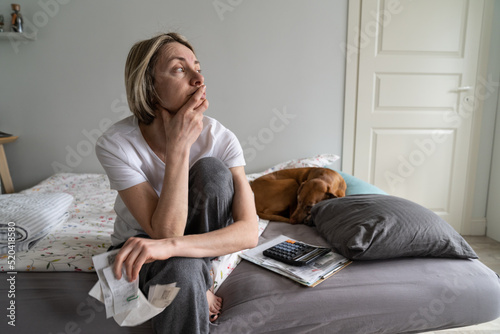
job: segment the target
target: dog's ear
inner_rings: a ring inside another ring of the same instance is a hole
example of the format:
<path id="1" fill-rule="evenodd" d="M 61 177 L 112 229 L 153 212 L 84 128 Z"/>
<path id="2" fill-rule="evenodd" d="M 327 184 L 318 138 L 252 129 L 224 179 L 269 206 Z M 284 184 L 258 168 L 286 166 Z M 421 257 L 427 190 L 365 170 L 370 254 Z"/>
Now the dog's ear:
<path id="1" fill-rule="evenodd" d="M 338 188 L 335 192 L 336 197 L 345 197 L 345 189 L 341 188 Z"/>
<path id="2" fill-rule="evenodd" d="M 303 182 L 302 182 L 297 191 L 297 193 L 298 195 L 301 191 L 306 181 L 305 181 Z"/>
<path id="3" fill-rule="evenodd" d="M 337 191 L 335 192 L 337 197 L 345 197 L 345 193 L 347 189 L 347 185 L 344 179 L 342 178 L 341 178 L 338 185 Z"/>
<path id="4" fill-rule="evenodd" d="M 338 197 L 334 194 L 330 192 L 327 192 L 325 195 L 326 198 L 324 199 L 329 199 L 336 198 Z"/>
<path id="5" fill-rule="evenodd" d="M 345 190 L 341 188 L 332 189 L 334 188 L 331 186 L 328 187 L 328 192 L 327 192 L 331 197 L 328 198 L 335 198 L 344 197 L 345 195 Z"/>

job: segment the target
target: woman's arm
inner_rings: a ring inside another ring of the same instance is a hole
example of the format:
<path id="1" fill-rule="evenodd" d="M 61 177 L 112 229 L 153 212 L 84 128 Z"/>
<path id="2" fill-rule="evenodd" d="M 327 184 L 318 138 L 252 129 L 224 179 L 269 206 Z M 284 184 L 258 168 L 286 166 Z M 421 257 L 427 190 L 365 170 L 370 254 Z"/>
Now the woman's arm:
<path id="1" fill-rule="evenodd" d="M 230 168 L 233 176 L 234 192 L 232 211 L 234 223 L 224 228 L 203 234 L 191 235 L 186 235 L 181 238 L 176 238 L 172 239 L 175 255 L 172 256 L 193 257 L 213 257 L 232 253 L 244 249 L 252 248 L 256 246 L 258 241 L 258 223 L 253 194 L 245 174 L 243 166 Z"/>
<path id="2" fill-rule="evenodd" d="M 253 195 L 252 191 L 246 177 L 243 167 L 235 167 L 230 169 L 233 175 L 235 194 L 233 200 L 233 213 L 234 223 L 222 229 L 203 234 L 189 235 L 155 240 L 142 238 L 129 238 L 116 257 L 114 271 L 116 277 L 121 279 L 121 271 L 123 265 L 130 280 L 136 279 L 143 264 L 158 260 L 163 260 L 172 257 L 213 257 L 231 253 L 244 249 L 255 247 L 258 241 L 258 224 Z"/>
<path id="3" fill-rule="evenodd" d="M 127 208 L 143 229 L 151 238 L 156 239 L 178 236 L 182 235 L 186 226 L 188 203 L 188 163 L 183 160 L 187 159 L 180 154 L 165 168 L 165 173 L 162 191 L 159 198 L 154 189 L 147 181 L 118 192 L 120 196 Z"/>
<path id="4" fill-rule="evenodd" d="M 160 106 L 158 112 L 160 117 L 154 122 L 162 122 L 154 130 L 153 135 L 165 136 L 159 140 L 165 142 L 165 171 L 161 193 L 159 197 L 149 183 L 145 182 L 119 192 L 120 197 L 131 213 L 148 235 L 154 239 L 183 236 L 187 220 L 188 210 L 189 154 L 191 146 L 197 139 L 203 128 L 203 113 L 208 107 L 208 101 L 202 97 L 205 92 L 205 86 L 201 86 L 177 113 L 171 114 Z"/>

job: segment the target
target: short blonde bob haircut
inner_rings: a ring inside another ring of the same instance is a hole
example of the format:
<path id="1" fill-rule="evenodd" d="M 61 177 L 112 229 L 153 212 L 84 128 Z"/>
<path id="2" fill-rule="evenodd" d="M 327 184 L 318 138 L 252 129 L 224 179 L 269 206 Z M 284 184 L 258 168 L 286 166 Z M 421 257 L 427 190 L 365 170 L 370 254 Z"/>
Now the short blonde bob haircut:
<path id="1" fill-rule="evenodd" d="M 185 37 L 177 33 L 163 33 L 149 39 L 138 42 L 134 44 L 129 53 L 126 61 L 125 70 L 125 82 L 127 98 L 130 110 L 137 117 L 139 121 L 147 125 L 151 123 L 155 117 L 155 112 L 159 99 L 156 91 L 154 87 L 155 82 L 154 75 L 154 69 L 160 53 L 163 47 L 169 43 L 177 42 L 189 48 L 194 54 L 194 50 Z"/>

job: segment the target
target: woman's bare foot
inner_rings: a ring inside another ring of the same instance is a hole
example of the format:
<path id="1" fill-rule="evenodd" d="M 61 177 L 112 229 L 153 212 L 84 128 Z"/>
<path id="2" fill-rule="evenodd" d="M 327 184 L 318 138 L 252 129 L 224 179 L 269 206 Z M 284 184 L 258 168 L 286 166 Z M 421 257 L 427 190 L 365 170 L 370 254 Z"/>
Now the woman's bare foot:
<path id="1" fill-rule="evenodd" d="M 217 319 L 220 314 L 222 305 L 222 298 L 215 295 L 211 290 L 207 290 L 207 299 L 209 307 L 209 318 L 211 322 L 213 322 Z"/>

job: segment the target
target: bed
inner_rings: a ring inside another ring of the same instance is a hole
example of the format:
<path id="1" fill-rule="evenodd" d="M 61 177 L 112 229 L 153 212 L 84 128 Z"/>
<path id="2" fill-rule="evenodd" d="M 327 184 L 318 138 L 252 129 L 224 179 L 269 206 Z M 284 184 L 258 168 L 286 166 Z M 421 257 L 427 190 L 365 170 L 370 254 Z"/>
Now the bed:
<path id="1" fill-rule="evenodd" d="M 223 313 L 211 327 L 211 333 L 414 333 L 472 325 L 490 321 L 500 317 L 500 277 L 476 259 L 467 257 L 389 256 L 374 252 L 375 246 L 371 245 L 361 253 L 353 254 L 354 262 L 314 288 L 305 287 L 279 275 L 240 259 L 237 253 L 214 259 L 212 273 L 214 281 L 213 289 L 223 298 Z M 103 305 L 87 294 L 98 279 L 92 264 L 92 256 L 106 251 L 110 244 L 109 238 L 115 217 L 113 209 L 116 192 L 109 189 L 107 177 L 102 174 L 85 174 L 59 173 L 20 193 L 29 196 L 36 194 L 70 194 L 73 200 L 67 209 L 67 219 L 58 225 L 26 251 L 16 251 L 16 269 L 9 268 L 8 255 L 0 255 L 0 270 L 5 278 L 0 280 L 0 308 L 6 313 L 0 323 L 0 333 L 34 333 L 43 328 L 43 333 L 152 333 L 149 321 L 135 327 L 119 327 L 113 319 L 106 319 Z M 282 234 L 305 242 L 323 246 L 331 246 L 338 231 L 333 232 L 333 240 L 321 227 L 319 217 L 316 226 L 296 225 L 260 220 L 260 244 Z M 342 172 L 348 185 L 347 196 L 350 201 L 365 195 L 382 197 L 386 195 L 381 190 Z M 249 180 L 277 169 L 310 166 L 327 166 L 336 158 L 330 154 L 316 157 L 291 161 L 273 167 L 261 173 L 248 175 Z M 456 239 L 442 247 L 447 247 L 451 244 L 461 248 L 460 240 Z M 9 315 L 14 314 L 15 327 L 8 324 Z M 7 310 L 13 300 L 15 304 L 14 312 Z"/>

